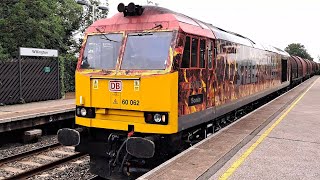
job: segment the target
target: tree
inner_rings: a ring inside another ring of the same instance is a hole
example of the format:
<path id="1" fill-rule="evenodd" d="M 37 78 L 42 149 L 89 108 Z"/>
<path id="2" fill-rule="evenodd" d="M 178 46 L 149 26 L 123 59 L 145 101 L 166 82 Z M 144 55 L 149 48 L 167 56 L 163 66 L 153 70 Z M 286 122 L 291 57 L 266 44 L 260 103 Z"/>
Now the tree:
<path id="1" fill-rule="evenodd" d="M 294 56 L 298 56 L 302 58 L 308 59 L 313 61 L 313 59 L 310 55 L 305 48 L 305 46 L 299 43 L 292 43 L 288 45 L 285 49 L 285 51 L 289 53 L 289 54 Z"/>
<path id="2" fill-rule="evenodd" d="M 90 6 L 92 7 L 83 6 L 83 13 L 81 21 L 80 28 L 79 30 L 82 32 L 84 32 L 87 27 L 89 26 L 93 23 L 92 20 L 93 15 L 92 12 L 93 12 L 92 9 L 94 7 Z M 108 12 L 107 10 L 103 10 L 95 9 L 95 18 L 96 20 L 104 18 L 108 17 L 107 16 Z M 101 3 L 99 0 L 88 0 L 89 4 L 94 5 L 97 7 L 102 4 Z"/>
<path id="3" fill-rule="evenodd" d="M 92 20 L 93 15 L 92 12 L 93 12 L 92 9 L 94 7 L 83 6 L 83 13 L 81 18 L 79 30 L 75 31 L 75 34 L 79 34 L 82 36 L 86 29 L 93 23 Z M 95 9 L 95 18 L 96 20 L 106 18 L 108 14 L 108 10 L 101 10 Z M 97 7 L 102 4 L 101 3 L 99 0 L 98 0 L 87 0 L 88 3 Z M 81 39 L 77 39 L 77 47 L 74 48 L 77 50 L 79 50 L 83 41 L 82 37 Z M 108 3 L 105 5 L 108 6 Z"/>
<path id="4" fill-rule="evenodd" d="M 58 49 L 59 53 L 60 69 L 60 77 L 62 81 L 62 91 L 74 91 L 74 72 L 76 65 L 76 59 L 75 54 L 79 51 L 81 42 L 77 41 L 74 36 L 75 32 L 79 31 L 82 32 L 92 23 L 90 16 L 91 17 L 92 10 L 77 4 L 75 0 L 0 0 L 0 61 L 12 58 L 17 58 L 19 54 L 18 49 L 21 47 L 46 48 L 51 49 Z M 106 17 L 107 12 L 96 11 L 96 19 L 98 19 Z M 90 0 L 90 3 L 97 6 L 101 4 L 99 0 Z"/>
<path id="5" fill-rule="evenodd" d="M 0 62 L 2 60 L 6 60 L 10 57 L 8 53 L 6 52 L 5 51 L 5 50 L 1 45 L 0 43 Z"/>
<path id="6" fill-rule="evenodd" d="M 18 57 L 18 47 L 32 47 L 41 48 L 58 49 L 61 54 L 67 53 L 71 46 L 74 44 L 72 36 L 73 36 L 72 32 L 79 29 L 82 16 L 82 7 L 76 4 L 74 0 L 2 0 L 0 3 L 0 40 L 3 52 L 7 53 L 11 57 Z"/>

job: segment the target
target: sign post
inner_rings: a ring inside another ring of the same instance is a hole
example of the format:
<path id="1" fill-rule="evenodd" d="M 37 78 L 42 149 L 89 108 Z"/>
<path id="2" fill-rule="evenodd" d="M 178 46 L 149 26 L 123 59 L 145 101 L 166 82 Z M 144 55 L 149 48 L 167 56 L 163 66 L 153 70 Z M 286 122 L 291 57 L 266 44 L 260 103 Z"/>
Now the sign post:
<path id="1" fill-rule="evenodd" d="M 19 59 L 18 57 L 19 63 L 19 68 L 20 70 L 19 74 L 19 78 L 20 92 L 19 91 L 21 101 L 23 100 L 22 95 L 22 75 L 21 71 L 22 66 L 21 61 L 21 56 L 25 56 L 40 57 L 58 57 L 58 50 L 54 49 L 47 49 L 31 48 L 19 47 Z M 60 82 L 59 63 L 59 59 L 57 62 L 58 67 L 57 65 L 58 71 L 57 69 L 58 75 L 58 99 L 60 96 Z M 50 67 L 45 67 L 44 70 L 47 74 L 48 73 L 51 71 Z"/>

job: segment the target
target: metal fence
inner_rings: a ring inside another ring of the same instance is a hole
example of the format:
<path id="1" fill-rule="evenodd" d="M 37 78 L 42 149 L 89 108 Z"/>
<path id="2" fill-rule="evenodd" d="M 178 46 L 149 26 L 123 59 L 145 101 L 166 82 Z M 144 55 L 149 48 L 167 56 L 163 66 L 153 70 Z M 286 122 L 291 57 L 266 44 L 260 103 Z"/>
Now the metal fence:
<path id="1" fill-rule="evenodd" d="M 0 62 L 0 105 L 21 103 L 37 101 L 57 99 L 61 98 L 60 88 L 59 71 L 58 60 L 53 58 L 23 58 L 20 65 L 18 59 L 16 59 L 4 62 Z"/>

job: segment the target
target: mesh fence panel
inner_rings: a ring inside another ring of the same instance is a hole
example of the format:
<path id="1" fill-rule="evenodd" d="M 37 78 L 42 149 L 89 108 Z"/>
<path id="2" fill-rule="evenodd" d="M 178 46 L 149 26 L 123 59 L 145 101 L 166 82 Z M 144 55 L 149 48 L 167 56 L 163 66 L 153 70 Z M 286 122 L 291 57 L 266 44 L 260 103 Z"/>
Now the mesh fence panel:
<path id="1" fill-rule="evenodd" d="M 0 105 L 3 104 L 14 104 L 19 102 L 20 101 L 19 90 L 19 65 L 17 60 L 10 60 L 12 61 L 4 62 L 0 62 Z"/>
<path id="2" fill-rule="evenodd" d="M 58 60 L 53 58 L 23 58 L 21 61 L 21 86 L 20 88 L 19 78 L 20 68 L 18 60 L 14 60 L 7 62 L 0 62 L 0 104 L 13 104 L 21 102 L 28 102 L 48 100 L 58 99 L 61 98 L 59 81 L 58 68 Z M 20 89 L 21 91 L 21 99 L 20 96 Z"/>

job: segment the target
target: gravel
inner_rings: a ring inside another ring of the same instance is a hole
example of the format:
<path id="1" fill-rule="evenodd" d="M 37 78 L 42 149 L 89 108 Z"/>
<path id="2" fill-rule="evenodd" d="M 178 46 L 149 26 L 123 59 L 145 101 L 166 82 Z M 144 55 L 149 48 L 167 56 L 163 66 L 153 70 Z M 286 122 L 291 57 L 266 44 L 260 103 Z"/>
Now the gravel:
<path id="1" fill-rule="evenodd" d="M 12 156 L 28 151 L 40 148 L 41 147 L 42 147 L 57 143 L 57 140 L 56 135 L 51 135 L 49 136 L 45 136 L 40 138 L 38 142 L 29 144 L 20 144 L 18 143 L 6 145 L 5 147 L 1 147 L 0 150 L 0 159 L 1 159 Z"/>
<path id="2" fill-rule="evenodd" d="M 88 179 L 95 176 L 88 172 L 89 166 L 89 158 L 87 155 L 86 157 L 76 160 L 64 165 L 61 165 L 56 168 L 41 174 L 35 176 L 27 179 L 30 180 L 49 180 L 64 179 L 71 180 Z"/>
<path id="3" fill-rule="evenodd" d="M 63 151 L 68 152 L 75 152 L 75 149 L 74 148 L 70 149 L 72 148 L 68 148 L 64 147 Z"/>

